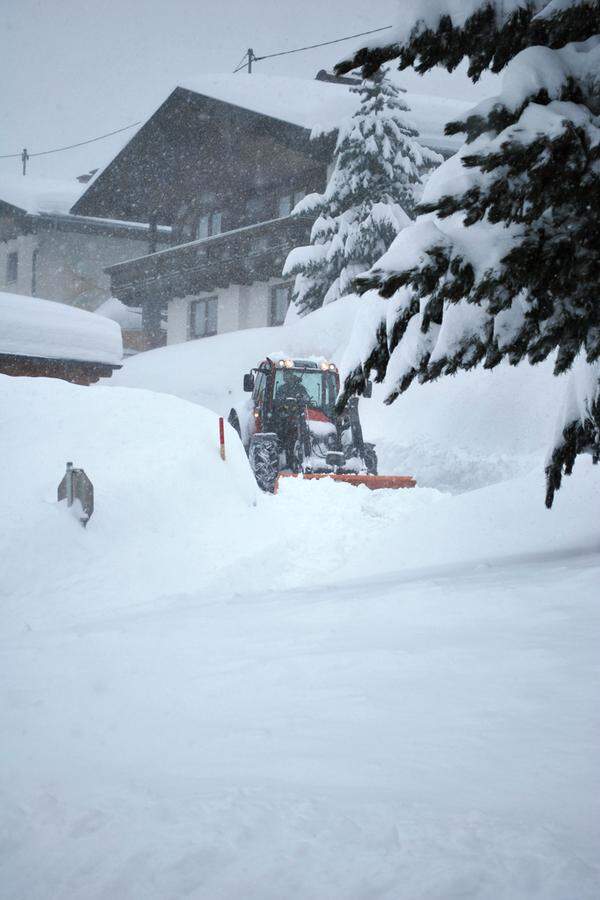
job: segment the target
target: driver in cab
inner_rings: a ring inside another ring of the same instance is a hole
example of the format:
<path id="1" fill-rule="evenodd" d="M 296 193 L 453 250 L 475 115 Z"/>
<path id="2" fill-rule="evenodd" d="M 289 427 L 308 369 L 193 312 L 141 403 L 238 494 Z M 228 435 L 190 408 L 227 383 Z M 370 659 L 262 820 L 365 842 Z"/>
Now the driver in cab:
<path id="1" fill-rule="evenodd" d="M 275 403 L 282 404 L 288 399 L 294 399 L 304 405 L 308 405 L 309 401 L 309 395 L 306 389 L 302 383 L 301 377 L 296 374 L 293 370 L 287 369 L 283 369 L 283 381 L 278 387 L 275 394 Z"/>

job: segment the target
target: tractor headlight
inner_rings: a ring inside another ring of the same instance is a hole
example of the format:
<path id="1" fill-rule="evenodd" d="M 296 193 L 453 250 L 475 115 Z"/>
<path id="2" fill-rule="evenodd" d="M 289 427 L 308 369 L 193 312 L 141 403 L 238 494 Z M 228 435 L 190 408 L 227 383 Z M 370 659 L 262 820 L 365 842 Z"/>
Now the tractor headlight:
<path id="1" fill-rule="evenodd" d="M 293 368 L 294 364 L 293 360 L 289 359 L 286 359 L 284 363 L 285 367 L 288 368 Z"/>

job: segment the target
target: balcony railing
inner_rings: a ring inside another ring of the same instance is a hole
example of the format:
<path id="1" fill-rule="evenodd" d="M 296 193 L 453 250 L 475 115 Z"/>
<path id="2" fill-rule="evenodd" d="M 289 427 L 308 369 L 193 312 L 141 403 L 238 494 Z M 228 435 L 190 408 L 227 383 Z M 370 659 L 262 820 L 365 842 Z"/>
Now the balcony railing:
<path id="1" fill-rule="evenodd" d="M 112 293 L 128 305 L 137 305 L 150 302 L 163 304 L 173 298 L 213 291 L 231 284 L 248 284 L 280 276 L 287 255 L 292 248 L 308 244 L 312 222 L 310 218 L 289 216 L 239 228 L 213 236 L 172 247 L 139 258 L 116 264 L 106 269 L 111 279 Z"/>

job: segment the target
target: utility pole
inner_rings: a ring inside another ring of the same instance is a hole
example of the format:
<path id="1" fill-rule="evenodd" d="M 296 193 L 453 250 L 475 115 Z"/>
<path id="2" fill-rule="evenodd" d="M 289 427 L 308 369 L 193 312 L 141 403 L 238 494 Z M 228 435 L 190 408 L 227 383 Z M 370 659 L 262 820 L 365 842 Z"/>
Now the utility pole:
<path id="1" fill-rule="evenodd" d="M 252 64 L 255 58 L 254 52 L 252 48 L 249 48 L 247 52 L 248 58 L 248 74 L 252 74 Z"/>
<path id="2" fill-rule="evenodd" d="M 22 173 L 24 177 L 26 174 L 26 170 L 27 162 L 30 158 L 28 152 L 26 148 L 23 148 L 21 156 L 22 163 L 23 169 Z"/>

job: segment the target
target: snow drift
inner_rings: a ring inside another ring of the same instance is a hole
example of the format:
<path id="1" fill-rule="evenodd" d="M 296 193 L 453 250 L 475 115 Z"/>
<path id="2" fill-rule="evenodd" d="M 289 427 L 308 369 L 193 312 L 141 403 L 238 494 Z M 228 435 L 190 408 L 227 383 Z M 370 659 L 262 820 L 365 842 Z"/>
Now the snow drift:
<path id="1" fill-rule="evenodd" d="M 19 616 L 24 602 L 29 614 L 60 615 L 84 606 L 88 611 L 115 603 L 133 605 L 165 592 L 190 590 L 198 584 L 198 573 L 211 568 L 212 558 L 222 552 L 224 534 L 215 524 L 225 518 L 232 523 L 255 501 L 256 488 L 242 446 L 228 426 L 228 460 L 224 464 L 218 456 L 216 415 L 175 398 L 148 392 L 84 388 L 45 379 L 18 379 L 0 376 L 0 404 L 4 418 L 0 444 L 3 463 L 0 478 L 4 520 L 1 555 L 3 562 L 2 590 L 10 609 Z M 95 487 L 95 513 L 85 534 L 69 511 L 56 503 L 56 489 L 68 460 L 85 469 Z"/>

